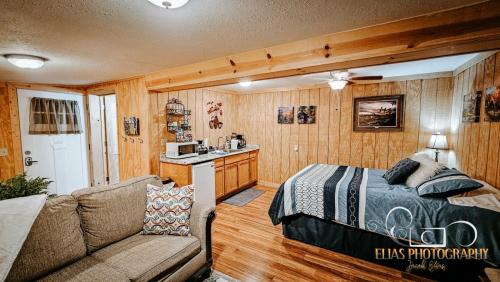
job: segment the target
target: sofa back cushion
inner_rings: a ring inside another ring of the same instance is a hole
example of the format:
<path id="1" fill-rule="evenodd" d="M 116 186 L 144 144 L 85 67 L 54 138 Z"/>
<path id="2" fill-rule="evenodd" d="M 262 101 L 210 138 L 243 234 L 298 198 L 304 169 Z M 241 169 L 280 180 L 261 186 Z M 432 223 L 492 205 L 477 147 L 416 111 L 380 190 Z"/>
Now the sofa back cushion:
<path id="1" fill-rule="evenodd" d="M 144 176 L 133 178 L 128 180 L 114 185 L 91 188 L 87 188 L 75 191 L 72 194 L 78 202 L 78 211 L 80 216 L 87 252 L 91 253 L 112 243 L 123 239 L 141 231 L 143 227 L 143 223 L 146 205 L 146 200 L 147 184 L 157 185 L 161 185 L 161 180 L 156 176 Z"/>
<path id="2" fill-rule="evenodd" d="M 86 248 L 80 224 L 80 220 L 77 211 L 77 201 L 71 196 L 61 196 L 48 199 L 33 225 L 28 236 L 23 245 L 10 271 L 7 281 L 27 281 L 36 279 L 45 275 L 65 265 L 69 264 L 82 258 L 86 255 Z"/>

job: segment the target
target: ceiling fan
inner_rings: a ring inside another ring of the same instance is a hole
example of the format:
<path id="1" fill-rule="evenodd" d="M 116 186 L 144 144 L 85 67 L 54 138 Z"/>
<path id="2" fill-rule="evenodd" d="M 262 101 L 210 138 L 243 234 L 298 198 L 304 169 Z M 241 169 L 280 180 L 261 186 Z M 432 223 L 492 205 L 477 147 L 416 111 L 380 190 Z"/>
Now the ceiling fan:
<path id="1" fill-rule="evenodd" d="M 356 81 L 379 80 L 383 80 L 383 76 L 380 75 L 376 76 L 353 76 L 353 74 L 348 72 L 349 71 L 332 71 L 334 72 L 330 72 L 330 78 L 328 79 L 328 83 L 330 87 L 334 90 L 341 90 L 347 85 L 356 83 Z"/>

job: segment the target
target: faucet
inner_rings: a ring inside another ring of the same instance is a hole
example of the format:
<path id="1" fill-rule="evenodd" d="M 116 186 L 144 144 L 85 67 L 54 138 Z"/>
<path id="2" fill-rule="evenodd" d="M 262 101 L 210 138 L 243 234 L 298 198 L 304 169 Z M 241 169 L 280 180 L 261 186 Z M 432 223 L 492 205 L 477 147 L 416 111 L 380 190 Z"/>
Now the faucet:
<path id="1" fill-rule="evenodd" d="M 221 138 L 223 139 L 223 144 L 224 144 L 223 148 L 225 148 L 225 138 L 224 137 L 218 137 L 217 145 L 217 149 L 219 149 L 220 151 L 221 148 L 219 144 L 221 144 L 219 142 Z"/>

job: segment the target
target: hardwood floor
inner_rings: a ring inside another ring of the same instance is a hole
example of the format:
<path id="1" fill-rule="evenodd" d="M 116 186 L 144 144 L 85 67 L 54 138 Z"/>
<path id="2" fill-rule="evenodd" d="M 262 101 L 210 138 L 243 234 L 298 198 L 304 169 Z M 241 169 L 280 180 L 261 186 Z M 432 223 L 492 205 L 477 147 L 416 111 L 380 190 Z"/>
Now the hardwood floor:
<path id="1" fill-rule="evenodd" d="M 336 281 L 343 280 L 366 281 L 413 281 L 417 278 L 393 269 L 293 240 L 287 239 L 282 235 L 281 225 L 273 226 L 267 213 L 268 209 L 277 189 L 261 186 L 256 187 L 267 192 L 242 208 L 222 203 L 217 206 L 217 217 L 214 222 L 213 231 L 214 268 L 241 281 Z"/>

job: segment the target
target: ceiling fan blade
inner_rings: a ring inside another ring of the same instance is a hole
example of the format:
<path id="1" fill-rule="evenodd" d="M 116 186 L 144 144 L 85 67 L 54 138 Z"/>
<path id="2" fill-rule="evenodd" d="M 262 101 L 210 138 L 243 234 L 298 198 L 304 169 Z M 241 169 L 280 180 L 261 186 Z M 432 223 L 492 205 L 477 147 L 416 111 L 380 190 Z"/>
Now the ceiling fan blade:
<path id="1" fill-rule="evenodd" d="M 349 81 L 348 80 L 347 85 L 351 85 L 356 83 L 355 82 L 351 81 Z"/>
<path id="2" fill-rule="evenodd" d="M 354 77 L 349 77 L 348 80 L 382 80 L 383 78 L 383 76 L 358 76 Z"/>

